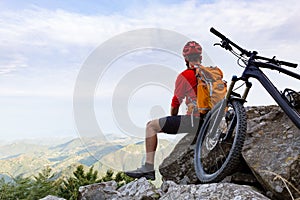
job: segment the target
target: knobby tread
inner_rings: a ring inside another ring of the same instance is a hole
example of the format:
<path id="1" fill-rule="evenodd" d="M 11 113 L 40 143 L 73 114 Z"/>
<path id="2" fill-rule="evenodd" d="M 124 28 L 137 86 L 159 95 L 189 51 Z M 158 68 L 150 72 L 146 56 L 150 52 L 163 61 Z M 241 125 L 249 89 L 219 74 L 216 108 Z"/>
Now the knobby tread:
<path id="1" fill-rule="evenodd" d="M 241 102 L 237 101 L 232 101 L 231 104 L 237 116 L 237 129 L 233 143 L 228 156 L 222 166 L 217 171 L 212 174 L 206 174 L 201 164 L 201 157 L 200 159 L 202 143 L 205 138 L 206 132 L 207 130 L 203 133 L 198 134 L 198 138 L 196 143 L 195 154 L 195 169 L 198 179 L 203 183 L 219 182 L 234 171 L 238 165 L 240 161 L 241 153 L 245 139 L 246 132 L 247 128 L 247 121 L 246 112 Z M 211 118 L 207 119 L 211 121 Z"/>

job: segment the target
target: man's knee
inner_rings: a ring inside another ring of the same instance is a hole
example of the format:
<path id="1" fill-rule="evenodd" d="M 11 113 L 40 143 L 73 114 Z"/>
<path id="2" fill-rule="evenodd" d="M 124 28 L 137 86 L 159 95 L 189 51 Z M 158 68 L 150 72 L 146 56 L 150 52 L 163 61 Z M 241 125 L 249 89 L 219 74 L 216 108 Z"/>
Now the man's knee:
<path id="1" fill-rule="evenodd" d="M 157 119 L 153 120 L 152 120 L 147 123 L 146 128 L 148 130 L 154 131 L 158 133 L 159 131 L 160 133 L 161 128 L 159 124 L 159 120 Z"/>

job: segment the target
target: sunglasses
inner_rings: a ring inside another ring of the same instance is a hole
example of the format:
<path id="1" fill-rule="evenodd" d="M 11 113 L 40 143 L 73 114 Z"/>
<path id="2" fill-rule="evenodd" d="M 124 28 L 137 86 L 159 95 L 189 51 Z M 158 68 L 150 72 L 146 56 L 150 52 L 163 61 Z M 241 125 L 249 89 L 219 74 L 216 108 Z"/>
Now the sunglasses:
<path id="1" fill-rule="evenodd" d="M 194 62 L 201 61 L 202 60 L 202 56 L 199 54 L 192 54 L 187 56 L 187 60 L 190 62 Z"/>

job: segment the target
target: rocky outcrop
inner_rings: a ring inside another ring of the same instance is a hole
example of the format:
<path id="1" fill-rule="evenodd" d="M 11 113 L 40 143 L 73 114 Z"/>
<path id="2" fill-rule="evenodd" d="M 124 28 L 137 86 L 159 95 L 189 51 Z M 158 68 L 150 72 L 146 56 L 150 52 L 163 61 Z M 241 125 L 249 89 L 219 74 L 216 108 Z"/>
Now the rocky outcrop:
<path id="1" fill-rule="evenodd" d="M 160 164 L 159 169 L 160 172 L 162 176 L 163 181 L 164 181 L 168 180 L 173 181 L 178 184 L 191 184 L 198 183 L 198 179 L 195 173 L 194 166 L 194 145 L 192 144 L 194 140 L 195 136 L 196 135 L 190 134 L 188 134 L 182 138 L 174 148 L 174 149 L 166 159 Z"/>
<path id="2" fill-rule="evenodd" d="M 45 197 L 39 200 L 66 200 L 63 198 L 58 197 L 51 195 L 49 195 Z"/>
<path id="3" fill-rule="evenodd" d="M 130 199 L 158 199 L 160 196 L 159 191 L 148 181 L 144 178 L 142 178 L 135 181 L 129 183 L 117 189 L 117 183 L 114 181 L 104 182 L 86 186 L 83 186 L 79 188 L 79 195 L 78 199 L 82 200 L 107 199 L 121 200 Z"/>
<path id="4" fill-rule="evenodd" d="M 249 186 L 232 184 L 230 183 L 220 183 L 197 185 L 179 185 L 172 181 L 167 181 L 162 184 L 161 188 L 156 189 L 151 183 L 144 178 L 141 178 L 126 185 L 118 189 L 117 189 L 116 184 L 117 183 L 113 181 L 85 186 L 80 188 L 80 195 L 78 199 L 81 200 L 107 199 L 114 200 L 153 200 L 157 199 L 166 200 L 180 199 L 197 200 L 210 200 L 214 199 L 219 200 L 228 200 L 237 199 L 250 200 L 254 199 L 259 200 L 268 200 L 268 198 L 258 192 L 253 188 Z"/>
<path id="5" fill-rule="evenodd" d="M 164 200 L 177 199 L 200 200 L 198 199 L 205 200 L 210 200 L 214 199 L 219 200 L 231 200 L 235 199 L 252 200 L 254 199 L 259 200 L 265 200 L 270 199 L 265 196 L 261 194 L 253 188 L 249 186 L 244 185 L 240 185 L 229 183 L 216 183 L 210 184 L 188 185 L 178 185 L 171 181 L 165 181 L 162 186 L 163 196 L 159 199 Z"/>
<path id="6" fill-rule="evenodd" d="M 269 196 L 273 199 L 289 199 L 300 197 L 300 130 L 292 123 L 278 106 L 262 106 L 260 107 L 251 107 L 247 108 L 248 123 L 246 139 L 242 154 L 241 166 L 240 171 L 225 179 L 224 182 L 237 182 L 245 184 L 246 182 L 261 189 Z M 193 158 L 194 154 L 192 143 L 194 135 L 186 135 L 176 146 L 173 151 L 162 163 L 159 169 L 164 181 L 171 180 L 178 184 L 194 184 L 198 183 L 194 170 Z"/>
<path id="7" fill-rule="evenodd" d="M 83 200 L 102 199 L 108 199 L 114 197 L 114 198 L 118 197 L 119 193 L 116 191 L 117 187 L 117 183 L 114 181 L 110 181 L 108 182 L 98 183 L 90 185 L 85 186 L 81 186 L 79 189 L 79 196 L 78 198 Z"/>
<path id="8" fill-rule="evenodd" d="M 265 189 L 267 193 L 271 198 L 284 199 L 291 199 L 291 195 L 295 198 L 300 197 L 300 130 L 296 127 L 294 125 L 282 111 L 278 106 L 269 106 L 267 107 L 253 107 L 248 110 L 248 132 L 244 147 L 242 154 L 246 162 L 259 182 Z"/>

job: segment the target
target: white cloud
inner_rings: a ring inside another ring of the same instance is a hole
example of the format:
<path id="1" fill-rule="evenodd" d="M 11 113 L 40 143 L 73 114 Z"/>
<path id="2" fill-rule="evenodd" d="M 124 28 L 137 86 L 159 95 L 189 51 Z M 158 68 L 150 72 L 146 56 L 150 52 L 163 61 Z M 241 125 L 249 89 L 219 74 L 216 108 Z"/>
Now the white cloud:
<path id="1" fill-rule="evenodd" d="M 27 67 L 27 63 L 26 65 L 27 59 L 22 55 L 7 55 L 7 56 L 5 59 L 3 55 L 1 56 L 3 56 L 1 60 L 0 61 L 0 75 L 11 73 L 15 71 L 19 68 L 22 68 Z"/>
<path id="2" fill-rule="evenodd" d="M 121 31 L 124 31 L 124 25 L 115 22 L 122 22 L 122 16 L 100 16 L 102 15 L 94 16 L 89 16 L 77 13 L 68 12 L 63 10 L 48 10 L 44 8 L 35 7 L 30 10 L 24 10 L 18 13 L 11 11 L 4 12 L 0 14 L 0 18 L 3 23 L 0 32 L 1 36 L 5 36 L 7 44 L 12 43 L 24 44 L 32 46 L 41 46 L 45 45 L 54 46 L 74 45 L 85 46 L 93 46 L 107 38 Z"/>
<path id="3" fill-rule="evenodd" d="M 184 34 L 196 36 L 200 34 L 207 35 L 208 28 L 212 25 L 217 25 L 225 31 L 234 36 L 243 33 L 257 33 L 258 31 L 271 29 L 283 25 L 291 18 L 299 17 L 298 10 L 297 1 L 289 1 L 289 3 L 278 1 L 272 1 L 272 5 L 267 1 L 240 1 L 236 0 L 224 1 L 225 0 L 207 4 L 196 3 L 198 1 L 187 1 L 179 4 L 163 5 L 155 4 L 148 8 L 136 10 L 134 14 L 124 16 L 115 14 L 111 15 L 86 15 L 59 10 L 48 10 L 44 8 L 35 7 L 30 10 L 26 10 L 16 13 L 10 11 L 1 13 L 0 16 L 4 26 L 1 30 L 2 35 L 9 36 L 10 42 L 17 39 L 30 44 L 43 44 L 41 40 L 50 44 L 50 42 L 76 45 L 95 45 L 95 41 L 100 42 L 112 36 L 124 31 L 140 27 L 157 27 L 173 29 L 180 31 Z M 29 39 L 32 41 L 25 41 L 22 39 Z M 296 19 L 293 23 L 297 23 Z"/>
<path id="4" fill-rule="evenodd" d="M 175 30 L 187 35 L 204 40 L 211 38 L 208 29 L 211 26 L 216 26 L 237 40 L 243 39 L 245 43 L 255 39 L 254 43 L 271 38 L 275 34 L 280 33 L 280 27 L 287 29 L 281 33 L 288 32 L 295 32 L 299 33 L 298 22 L 300 17 L 298 11 L 300 7 L 296 0 L 291 0 L 287 2 L 279 1 L 247 1 L 231 0 L 227 1 L 221 0 L 206 4 L 195 1 L 188 1 L 177 4 L 167 5 L 161 5 L 157 3 L 150 5 L 141 10 L 140 6 L 133 14 L 124 16 L 116 14 L 110 15 L 86 15 L 59 10 L 47 10 L 46 8 L 34 7 L 30 10 L 24 10 L 17 13 L 12 11 L 2 12 L 0 15 L 0 21 L 2 24 L 0 30 L 0 35 L 2 39 L 8 46 L 16 44 L 20 45 L 56 47 L 61 48 L 68 46 L 77 46 L 78 48 L 86 46 L 93 47 L 119 33 L 137 28 L 152 27 L 157 27 Z M 296 40 L 297 34 L 293 34 Z"/>
<path id="5" fill-rule="evenodd" d="M 220 40 L 209 33 L 209 28 L 213 26 L 242 46 L 251 50 L 257 50 L 263 55 L 270 56 L 277 55 L 281 59 L 289 60 L 299 63 L 300 42 L 299 38 L 300 32 L 300 5 L 297 0 L 282 1 L 278 0 L 272 1 L 256 0 L 252 1 L 242 0 L 219 0 L 206 3 L 199 1 L 184 1 L 167 5 L 159 2 L 130 6 L 123 13 L 88 15 L 67 11 L 62 9 L 52 10 L 41 7 L 33 7 L 24 9 L 0 11 L 0 94 L 4 97 L 8 95 L 9 99 L 2 104 L 2 121 L 7 120 L 7 113 L 11 115 L 8 125 L 0 130 L 4 133 L 18 132 L 22 130 L 14 130 L 13 125 L 17 116 L 25 116 L 19 119 L 24 124 L 32 124 L 37 119 L 52 122 L 43 126 L 51 133 L 54 127 L 58 129 L 74 129 L 63 125 L 56 126 L 52 123 L 57 116 L 56 112 L 50 116 L 52 110 L 57 110 L 57 114 L 64 117 L 59 118 L 61 124 L 70 124 L 72 118 L 72 95 L 77 74 L 88 55 L 101 43 L 123 32 L 141 28 L 157 27 L 176 31 L 200 42 L 203 46 L 205 51 L 216 64 L 222 67 L 228 80 L 233 73 L 239 75 L 242 69 L 237 67 L 235 58 L 219 48 L 213 47 L 212 44 Z M 125 75 L 121 70 L 105 78 L 101 81 L 107 81 L 100 86 L 112 85 L 112 87 L 98 88 L 95 106 L 101 107 L 97 103 L 102 96 L 108 99 L 117 83 Z M 253 104 L 268 104 L 272 101 L 265 99 L 266 93 L 260 88 L 255 87 L 250 93 L 249 101 Z M 136 116 L 133 120 L 138 124 L 145 124 L 138 119 L 148 107 L 147 114 L 152 105 L 147 105 L 140 109 L 140 113 L 135 113 L 137 109 L 131 109 L 144 96 L 140 90 L 129 106 L 130 113 Z M 144 63 L 140 56 L 138 61 L 128 59 L 124 66 L 136 66 L 146 64 L 152 59 L 156 59 L 157 53 Z M 281 85 L 286 87 L 298 85 L 296 83 L 272 74 L 270 75 Z M 44 110 L 41 114 L 29 113 L 33 110 L 38 110 L 34 105 L 38 103 Z M 42 97 L 39 102 L 34 101 L 38 96 L 43 97 L 50 101 L 47 105 Z M 64 97 L 69 99 L 63 105 L 59 99 L 54 97 Z M 158 58 L 154 61 L 167 60 L 161 64 L 168 65 L 168 59 Z M 33 131 L 34 126 L 28 125 L 26 132 Z M 111 130 L 112 123 L 107 123 L 107 130 Z M 21 97 L 28 98 L 25 105 Z M 162 105 L 169 104 L 170 100 L 166 100 Z M 175 65 L 173 60 L 170 65 Z M 183 64 L 179 63 L 177 67 Z M 298 69 L 294 70 L 299 73 Z"/>
<path id="6" fill-rule="evenodd" d="M 43 65 L 48 68 L 50 73 L 68 73 L 68 70 L 59 70 L 55 67 L 51 72 L 53 66 L 65 67 L 74 66 L 70 70 L 78 69 L 90 52 L 98 45 L 116 35 L 123 32 L 138 28 L 153 27 L 163 28 L 177 31 L 199 41 L 204 45 L 204 49 L 212 56 L 216 63 L 221 63 L 226 66 L 234 64 L 234 58 L 229 61 L 225 51 L 223 56 L 220 50 L 211 46 L 219 40 L 209 33 L 209 27 L 214 26 L 245 48 L 254 49 L 271 56 L 280 54 L 280 58 L 286 57 L 299 62 L 298 53 L 300 49 L 300 42 L 298 38 L 300 31 L 298 24 L 300 20 L 299 12 L 300 6 L 296 0 L 291 0 L 287 2 L 279 1 L 258 1 L 221 0 L 208 3 L 203 3 L 196 1 L 185 1 L 181 3 L 168 5 L 162 5 L 157 2 L 147 5 L 150 7 L 130 7 L 131 15 L 118 14 L 106 15 L 88 15 L 60 10 L 50 10 L 46 8 L 36 7 L 15 12 L 10 10 L 0 13 L 0 36 L 2 44 L 0 48 L 1 74 L 15 72 L 17 69 L 27 67 L 43 76 L 45 69 L 39 66 Z M 2 54 L 12 56 L 5 59 Z"/>

